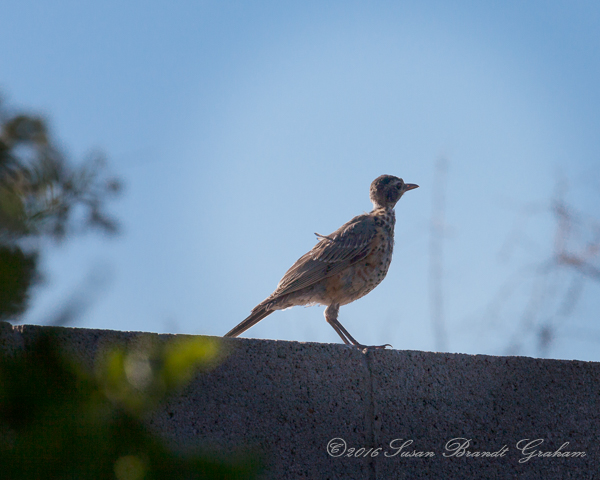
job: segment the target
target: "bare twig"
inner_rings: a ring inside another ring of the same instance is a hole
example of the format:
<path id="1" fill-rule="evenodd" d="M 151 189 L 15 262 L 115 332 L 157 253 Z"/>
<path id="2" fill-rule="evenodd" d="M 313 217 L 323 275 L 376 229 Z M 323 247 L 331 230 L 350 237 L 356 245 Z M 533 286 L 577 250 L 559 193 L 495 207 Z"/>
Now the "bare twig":
<path id="1" fill-rule="evenodd" d="M 434 334 L 435 344 L 436 351 L 443 351 L 447 350 L 447 337 L 444 322 L 443 295 L 443 239 L 445 227 L 444 222 L 445 196 L 446 174 L 447 176 L 448 163 L 445 158 L 441 158 L 436 162 L 435 172 L 435 176 L 433 184 L 433 209 L 431 223 L 430 246 L 430 261 L 429 284 L 430 295 L 431 317 Z"/>

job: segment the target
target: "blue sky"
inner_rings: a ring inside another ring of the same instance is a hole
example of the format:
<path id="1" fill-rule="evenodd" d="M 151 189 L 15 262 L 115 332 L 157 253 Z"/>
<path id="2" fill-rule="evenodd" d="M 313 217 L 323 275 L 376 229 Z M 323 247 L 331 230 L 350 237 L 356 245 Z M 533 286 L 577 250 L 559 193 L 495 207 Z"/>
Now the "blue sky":
<path id="1" fill-rule="evenodd" d="M 123 223 L 123 233 L 114 240 L 88 235 L 59 246 L 48 246 L 44 267 L 47 283 L 39 288 L 25 322 L 42 323 L 95 278 L 90 303 L 77 325 L 93 328 L 222 335 L 248 315 L 250 309 L 269 295 L 289 266 L 316 243 L 313 232 L 328 234 L 356 215 L 369 210 L 368 184 L 383 172 L 421 185 L 398 203 L 395 256 L 386 280 L 367 297 L 341 309 L 340 320 L 363 344 L 391 343 L 398 349 L 435 350 L 429 291 L 429 248 L 435 164 L 441 157 L 447 160 L 443 272 L 444 316 L 449 352 L 540 355 L 536 345 L 539 329 L 555 314 L 573 276 L 566 268 L 542 280 L 536 267 L 552 257 L 555 225 L 548 208 L 559 178 L 566 180 L 565 200 L 585 218 L 577 246 L 587 238 L 591 219 L 600 220 L 600 35 L 600 6 L 595 2 L 341 2 L 20 2 L 4 6 L 0 22 L 0 90 L 11 106 L 45 113 L 68 156 L 78 160 L 95 147 L 107 152 L 111 170 L 125 180 L 125 193 L 110 206 Z M 586 279 L 576 306 L 567 318 L 554 319 L 553 339 L 547 356 L 598 360 L 600 283 Z M 296 308 L 271 315 L 245 334 L 249 337 L 338 343 L 339 339 L 323 319 L 323 307 Z"/>

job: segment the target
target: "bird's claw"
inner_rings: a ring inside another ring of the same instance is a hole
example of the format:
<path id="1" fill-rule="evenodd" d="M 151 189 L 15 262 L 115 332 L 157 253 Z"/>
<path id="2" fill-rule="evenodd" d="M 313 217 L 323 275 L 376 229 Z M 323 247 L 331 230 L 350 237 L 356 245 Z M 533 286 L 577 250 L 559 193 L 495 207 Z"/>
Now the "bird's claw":
<path id="1" fill-rule="evenodd" d="M 367 346 L 359 344 L 355 345 L 353 345 L 364 353 L 371 349 L 379 350 L 380 349 L 384 349 L 389 346 L 389 347 L 393 348 L 391 344 L 377 345 Z"/>

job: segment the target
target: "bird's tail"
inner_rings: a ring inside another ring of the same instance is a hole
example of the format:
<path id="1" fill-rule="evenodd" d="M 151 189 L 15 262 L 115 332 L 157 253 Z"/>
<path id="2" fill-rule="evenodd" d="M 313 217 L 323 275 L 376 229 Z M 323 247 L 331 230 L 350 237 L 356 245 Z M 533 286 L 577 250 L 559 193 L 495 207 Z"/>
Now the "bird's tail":
<path id="1" fill-rule="evenodd" d="M 271 314 L 275 310 L 267 310 L 266 306 L 260 305 L 255 308 L 249 316 L 230 331 L 223 336 L 228 337 L 236 337 L 253 326 L 261 320 Z"/>

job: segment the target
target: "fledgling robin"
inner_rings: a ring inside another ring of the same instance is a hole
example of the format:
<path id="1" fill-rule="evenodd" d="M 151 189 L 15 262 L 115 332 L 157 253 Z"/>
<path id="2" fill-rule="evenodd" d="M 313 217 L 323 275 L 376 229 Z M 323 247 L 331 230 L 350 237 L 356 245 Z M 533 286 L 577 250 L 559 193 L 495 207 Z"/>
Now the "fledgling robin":
<path id="1" fill-rule="evenodd" d="M 338 320 L 339 308 L 369 293 L 383 280 L 387 273 L 391 261 L 394 243 L 395 205 L 406 191 L 414 189 L 419 185 L 405 183 L 401 178 L 389 175 L 382 175 L 373 181 L 370 187 L 370 198 L 374 207 L 372 211 L 355 217 L 330 235 L 315 234 L 321 239 L 311 250 L 300 258 L 286 273 L 280 281 L 275 291 L 266 299 L 255 307 L 247 318 L 225 335 L 227 337 L 236 337 L 275 311 L 298 305 L 326 305 L 325 318 L 347 345 L 352 344 L 361 349 L 368 348 L 356 341 Z M 372 348 L 385 348 L 385 345 Z"/>

